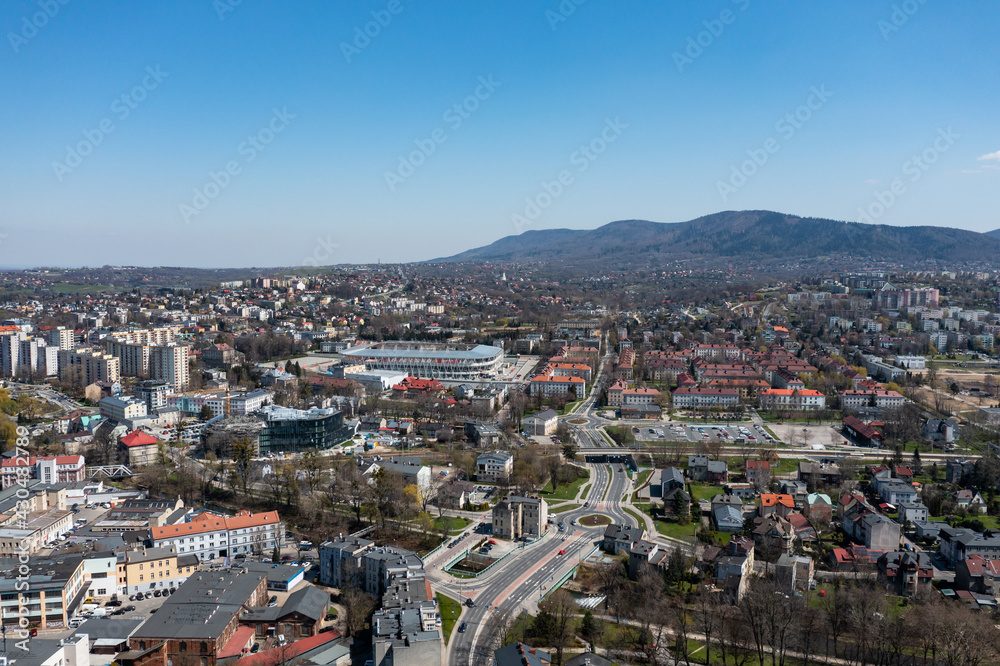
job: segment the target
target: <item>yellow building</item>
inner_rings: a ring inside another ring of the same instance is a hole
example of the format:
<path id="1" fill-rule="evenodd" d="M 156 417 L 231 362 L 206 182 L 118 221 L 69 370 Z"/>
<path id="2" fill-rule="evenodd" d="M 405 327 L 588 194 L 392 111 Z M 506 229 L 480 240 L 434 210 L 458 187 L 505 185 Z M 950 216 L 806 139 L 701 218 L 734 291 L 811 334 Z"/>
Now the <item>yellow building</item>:
<path id="1" fill-rule="evenodd" d="M 127 595 L 167 588 L 175 588 L 181 585 L 190 575 L 198 570 L 198 558 L 190 554 L 178 556 L 174 548 L 168 546 L 160 548 L 145 548 L 119 553 L 117 563 L 118 593 Z"/>

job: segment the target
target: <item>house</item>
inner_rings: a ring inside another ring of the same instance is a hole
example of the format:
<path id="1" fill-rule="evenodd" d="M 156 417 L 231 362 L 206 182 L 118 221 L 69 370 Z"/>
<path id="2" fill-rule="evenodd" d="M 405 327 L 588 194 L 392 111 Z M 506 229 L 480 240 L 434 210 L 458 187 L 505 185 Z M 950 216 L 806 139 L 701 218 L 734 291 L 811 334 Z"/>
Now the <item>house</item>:
<path id="1" fill-rule="evenodd" d="M 399 398 L 417 398 L 423 396 L 431 396 L 440 395 L 444 393 L 446 389 L 437 379 L 426 379 L 408 376 L 400 382 L 392 387 L 394 397 Z"/>
<path id="2" fill-rule="evenodd" d="M 949 458 L 946 462 L 946 482 L 951 483 L 960 484 L 966 476 L 971 475 L 975 469 L 975 461 L 959 458 Z"/>
<path id="3" fill-rule="evenodd" d="M 798 480 L 802 481 L 815 487 L 828 486 L 840 486 L 842 479 L 842 474 L 840 468 L 836 464 L 822 463 L 810 461 L 800 461 L 798 465 Z"/>
<path id="4" fill-rule="evenodd" d="M 880 497 L 889 504 L 896 506 L 902 503 L 912 503 L 918 500 L 918 494 L 915 488 L 908 484 L 896 481 L 880 484 L 878 492 Z"/>
<path id="5" fill-rule="evenodd" d="M 658 471 L 658 476 L 659 496 L 664 499 L 673 489 L 684 489 L 685 483 L 683 472 L 677 468 L 669 467 L 670 468 Z"/>
<path id="6" fill-rule="evenodd" d="M 957 423 L 952 419 L 929 419 L 921 426 L 921 434 L 936 444 L 941 445 L 946 445 L 951 444 L 955 441 L 958 431 Z"/>
<path id="7" fill-rule="evenodd" d="M 928 509 L 920 500 L 909 502 L 902 502 L 898 504 L 898 518 L 900 522 L 904 523 L 908 522 L 912 524 L 926 522 L 929 517 L 929 513 Z"/>
<path id="8" fill-rule="evenodd" d="M 755 518 L 752 533 L 752 538 L 759 548 L 770 548 L 783 553 L 791 552 L 795 538 L 795 530 L 787 519 L 775 514 L 764 517 Z"/>
<path id="9" fill-rule="evenodd" d="M 493 664 L 497 666 L 551 666 L 552 662 L 551 654 L 542 650 L 517 642 L 502 647 L 494 651 Z"/>
<path id="10" fill-rule="evenodd" d="M 833 512 L 832 501 L 828 495 L 820 493 L 811 493 L 806 496 L 803 513 L 811 522 L 822 525 L 831 522 L 833 517 Z"/>
<path id="11" fill-rule="evenodd" d="M 764 493 L 760 495 L 761 503 L 759 511 L 759 515 L 764 517 L 776 514 L 784 518 L 788 516 L 795 508 L 794 500 L 791 495 Z"/>
<path id="12" fill-rule="evenodd" d="M 535 436 L 550 436 L 555 433 L 558 425 L 558 414 L 555 410 L 547 409 L 532 415 L 522 418 L 522 428 L 528 435 Z"/>
<path id="13" fill-rule="evenodd" d="M 510 478 L 513 470 L 514 456 L 507 452 L 500 450 L 482 454 L 478 456 L 476 461 L 477 477 L 477 481 L 495 482 L 501 480 Z"/>
<path id="14" fill-rule="evenodd" d="M 782 590 L 787 594 L 791 594 L 807 590 L 813 578 L 815 568 L 813 560 L 809 557 L 792 555 L 784 552 L 778 559 L 774 566 L 775 578 Z"/>
<path id="15" fill-rule="evenodd" d="M 804 502 L 808 494 L 808 483 L 795 479 L 779 479 L 778 484 L 779 492 L 792 495 L 797 504 Z"/>
<path id="16" fill-rule="evenodd" d="M 990 560 L 1000 559 L 1000 535 L 985 536 L 968 528 L 958 528 L 942 524 L 939 530 L 939 551 L 941 555 L 952 567 L 956 566 L 957 562 L 972 555 L 977 555 Z"/>
<path id="17" fill-rule="evenodd" d="M 452 480 L 451 482 L 440 487 L 438 491 L 436 500 L 439 506 L 457 509 L 463 509 L 475 491 L 475 486 L 470 482 L 462 480 Z"/>
<path id="18" fill-rule="evenodd" d="M 885 551 L 870 550 L 863 546 L 855 545 L 848 548 L 833 548 L 830 557 L 830 565 L 832 570 L 840 572 L 874 570 L 877 560 Z"/>
<path id="19" fill-rule="evenodd" d="M 127 463 L 131 467 L 145 466 L 155 463 L 158 458 L 160 440 L 141 430 L 135 430 L 119 439 L 119 449 Z"/>
<path id="20" fill-rule="evenodd" d="M 431 468 L 425 465 L 421 465 L 419 459 L 405 458 L 398 459 L 391 459 L 387 462 L 381 462 L 378 466 L 387 473 L 400 478 L 404 486 L 411 485 L 417 485 L 424 494 L 429 490 L 431 482 Z"/>
<path id="21" fill-rule="evenodd" d="M 668 549 L 652 541 L 644 540 L 640 540 L 633 545 L 629 552 L 629 578 L 635 580 L 642 569 L 647 566 L 658 568 L 664 567 L 669 554 Z"/>
<path id="22" fill-rule="evenodd" d="M 811 541 L 816 539 L 817 535 L 816 530 L 807 518 L 801 513 L 795 512 L 787 515 L 786 518 L 792 526 L 796 538 L 802 541 Z"/>
<path id="23" fill-rule="evenodd" d="M 644 539 L 646 535 L 645 529 L 640 526 L 634 526 L 622 524 L 611 524 L 606 527 L 602 543 L 602 549 L 606 552 L 613 555 L 617 555 L 622 552 L 629 552 L 634 544 Z"/>
<path id="24" fill-rule="evenodd" d="M 895 594 L 905 596 L 913 596 L 925 586 L 929 585 L 933 577 L 934 568 L 929 555 L 924 552 L 915 552 L 894 550 L 882 554 L 877 561 L 877 566 L 881 580 L 885 583 L 887 589 Z"/>
<path id="25" fill-rule="evenodd" d="M 769 485 L 771 477 L 771 465 L 770 461 L 762 460 L 751 460 L 746 462 L 746 472 L 747 482 L 758 489 L 764 488 Z"/>
<path id="26" fill-rule="evenodd" d="M 986 559 L 978 555 L 972 555 L 956 563 L 955 571 L 955 583 L 956 589 L 969 591 L 992 596 L 996 599 L 1000 597 L 1000 560 L 992 559 Z"/>
<path id="27" fill-rule="evenodd" d="M 733 533 L 742 531 L 744 524 L 742 513 L 739 509 L 729 504 L 724 504 L 713 507 L 712 514 L 716 529 L 721 532 L 728 532 Z"/>
<path id="28" fill-rule="evenodd" d="M 958 508 L 963 509 L 963 508 L 972 513 L 986 514 L 987 506 L 979 492 L 975 490 L 964 489 L 954 492 L 952 495 L 956 502 Z"/>
<path id="29" fill-rule="evenodd" d="M 726 460 L 710 460 L 707 465 L 706 475 L 706 479 L 709 483 L 720 484 L 724 484 L 728 482 L 728 472 Z"/>
<path id="30" fill-rule="evenodd" d="M 876 512 L 872 506 L 863 500 L 846 494 L 842 500 L 842 529 L 848 536 L 861 543 L 870 550 L 894 551 L 899 549 L 900 525 L 883 515 Z"/>
<path id="31" fill-rule="evenodd" d="M 701 455 L 690 455 L 688 458 L 688 477 L 692 480 L 702 482 L 707 480 L 708 474 L 708 466 L 709 460 L 707 456 Z"/>

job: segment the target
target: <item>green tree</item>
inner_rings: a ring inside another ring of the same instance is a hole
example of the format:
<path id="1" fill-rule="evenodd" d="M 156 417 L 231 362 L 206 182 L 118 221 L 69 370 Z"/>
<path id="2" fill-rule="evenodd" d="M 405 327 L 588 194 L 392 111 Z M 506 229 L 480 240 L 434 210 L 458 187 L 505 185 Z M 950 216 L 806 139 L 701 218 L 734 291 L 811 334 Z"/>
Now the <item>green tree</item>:
<path id="1" fill-rule="evenodd" d="M 211 407 L 206 404 L 201 409 L 199 414 L 199 418 L 203 421 L 208 421 L 213 417 L 213 413 Z"/>

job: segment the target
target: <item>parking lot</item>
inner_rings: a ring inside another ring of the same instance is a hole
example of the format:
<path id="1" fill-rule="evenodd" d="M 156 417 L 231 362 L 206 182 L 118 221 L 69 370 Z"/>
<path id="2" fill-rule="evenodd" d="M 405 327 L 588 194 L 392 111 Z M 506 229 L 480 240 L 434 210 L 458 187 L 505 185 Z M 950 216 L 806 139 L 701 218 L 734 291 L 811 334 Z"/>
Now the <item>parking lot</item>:
<path id="1" fill-rule="evenodd" d="M 773 438 L 761 427 L 750 424 L 729 426 L 715 425 L 698 426 L 694 425 L 665 425 L 633 427 L 633 434 L 639 440 L 646 442 L 679 442 L 683 443 L 710 442 L 721 442 L 728 445 L 745 443 L 752 444 L 764 444 L 773 442 Z"/>

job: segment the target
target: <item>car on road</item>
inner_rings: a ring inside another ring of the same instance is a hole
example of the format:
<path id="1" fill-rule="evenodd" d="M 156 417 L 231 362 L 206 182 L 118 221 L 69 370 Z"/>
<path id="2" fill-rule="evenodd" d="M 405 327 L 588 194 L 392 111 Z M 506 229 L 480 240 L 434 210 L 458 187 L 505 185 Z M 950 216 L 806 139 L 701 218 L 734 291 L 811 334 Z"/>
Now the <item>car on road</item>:
<path id="1" fill-rule="evenodd" d="M 467 623 L 464 621 L 459 625 L 458 630 L 459 633 L 463 633 L 466 631 L 467 627 Z"/>
<path id="2" fill-rule="evenodd" d="M 467 598 L 465 602 L 466 605 L 470 608 L 475 606 L 475 601 L 471 598 Z"/>
<path id="3" fill-rule="evenodd" d="M 566 551 L 564 549 L 560 549 L 558 554 L 561 555 L 565 555 Z"/>

